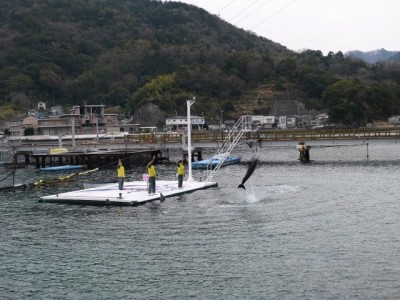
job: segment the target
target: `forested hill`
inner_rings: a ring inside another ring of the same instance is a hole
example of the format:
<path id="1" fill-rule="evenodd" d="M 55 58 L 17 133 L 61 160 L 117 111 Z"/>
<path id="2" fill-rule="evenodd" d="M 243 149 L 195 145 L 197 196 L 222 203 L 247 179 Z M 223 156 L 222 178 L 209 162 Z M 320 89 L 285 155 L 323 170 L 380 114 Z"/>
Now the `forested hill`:
<path id="1" fill-rule="evenodd" d="M 128 114 L 133 114 L 146 103 L 155 103 L 168 115 L 183 114 L 185 100 L 195 96 L 198 100 L 193 107 L 194 113 L 202 113 L 212 119 L 221 108 L 228 117 L 248 113 L 269 114 L 280 101 L 299 101 L 305 104 L 307 109 L 329 110 L 333 121 L 345 124 L 360 124 L 374 120 L 385 119 L 390 115 L 400 113 L 400 66 L 389 64 L 368 65 L 361 61 L 345 57 L 341 52 L 324 55 L 319 51 L 306 50 L 301 53 L 295 53 L 274 42 L 237 28 L 197 7 L 181 3 L 143 0 L 0 0 L 0 101 L 4 118 L 20 109 L 27 109 L 39 100 L 46 101 L 50 105 L 105 104 L 109 107 L 120 107 Z"/>

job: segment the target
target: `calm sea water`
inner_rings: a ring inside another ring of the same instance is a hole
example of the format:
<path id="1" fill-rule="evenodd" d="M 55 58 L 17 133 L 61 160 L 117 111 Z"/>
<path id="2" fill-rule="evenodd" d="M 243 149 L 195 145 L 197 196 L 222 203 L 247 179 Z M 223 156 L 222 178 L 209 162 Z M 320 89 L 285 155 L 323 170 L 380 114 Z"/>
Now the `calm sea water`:
<path id="1" fill-rule="evenodd" d="M 400 187 L 400 144 L 393 141 L 368 141 L 368 147 L 365 141 L 331 142 L 311 142 L 311 163 L 300 164 L 294 142 L 266 143 L 260 148 L 249 148 L 243 144 L 233 153 L 242 155 L 244 163 L 222 168 L 214 179 L 219 183 L 218 187 L 167 199 L 163 204 L 156 202 L 136 207 L 104 207 L 38 203 L 39 196 L 81 188 L 83 182 L 112 179 L 115 175 L 113 169 L 99 170 L 90 178 L 82 176 L 69 181 L 15 192 L 0 192 L 0 299 L 400 299 Z M 246 184 L 247 192 L 237 189 L 255 150 L 262 161 Z M 30 167 L 17 170 L 16 177 L 19 182 L 33 182 L 40 178 L 55 178 L 54 174 L 40 174 Z M 175 179 L 175 165 L 157 165 L 159 178 Z M 143 168 L 127 169 L 128 177 L 138 180 L 143 172 Z M 2 166 L 0 178 L 5 178 L 10 171 Z M 204 176 L 197 170 L 195 177 Z M 8 179 L 2 180 L 0 184 L 7 184 Z"/>

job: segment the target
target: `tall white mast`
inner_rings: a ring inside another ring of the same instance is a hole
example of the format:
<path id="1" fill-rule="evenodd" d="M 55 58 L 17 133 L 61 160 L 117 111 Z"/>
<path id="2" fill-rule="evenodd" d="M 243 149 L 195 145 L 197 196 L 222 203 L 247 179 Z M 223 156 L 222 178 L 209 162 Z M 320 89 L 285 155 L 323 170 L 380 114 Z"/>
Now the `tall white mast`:
<path id="1" fill-rule="evenodd" d="M 192 155 L 191 150 L 192 152 L 191 139 L 191 114 L 190 109 L 191 105 L 195 102 L 195 97 L 193 97 L 193 100 L 186 100 L 187 102 L 187 123 L 188 141 L 188 145 L 187 149 L 188 153 L 188 166 L 189 171 L 188 180 L 186 181 L 193 182 L 194 180 L 192 176 Z"/>

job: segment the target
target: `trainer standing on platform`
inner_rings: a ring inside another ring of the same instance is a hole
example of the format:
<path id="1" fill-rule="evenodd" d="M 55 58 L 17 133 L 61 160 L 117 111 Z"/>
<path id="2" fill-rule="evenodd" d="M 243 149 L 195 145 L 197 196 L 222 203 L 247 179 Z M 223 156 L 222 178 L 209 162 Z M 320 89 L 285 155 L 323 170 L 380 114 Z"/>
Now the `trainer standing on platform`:
<path id="1" fill-rule="evenodd" d="M 182 160 L 180 160 L 177 165 L 177 169 L 178 183 L 178 188 L 182 188 L 183 184 L 183 180 L 185 173 L 185 168 Z"/>
<path id="2" fill-rule="evenodd" d="M 147 167 L 148 175 L 148 184 L 149 182 L 148 189 L 148 194 L 155 194 L 156 186 L 156 171 L 154 165 L 154 163 L 156 156 L 153 156 L 152 160 L 148 163 Z"/>
<path id="3" fill-rule="evenodd" d="M 125 170 L 121 160 L 120 158 L 117 167 L 117 174 L 119 185 L 119 190 L 123 190 L 124 181 L 125 175 Z"/>

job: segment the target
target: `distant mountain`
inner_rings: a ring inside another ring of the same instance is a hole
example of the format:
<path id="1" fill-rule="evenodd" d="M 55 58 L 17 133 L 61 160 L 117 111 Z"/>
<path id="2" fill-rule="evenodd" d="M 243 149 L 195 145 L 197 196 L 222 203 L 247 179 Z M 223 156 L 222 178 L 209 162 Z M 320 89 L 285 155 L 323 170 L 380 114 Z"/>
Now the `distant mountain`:
<path id="1" fill-rule="evenodd" d="M 380 61 L 388 61 L 400 63 L 400 51 L 388 51 L 382 48 L 383 49 L 379 49 L 372 51 L 364 52 L 356 50 L 347 52 L 346 55 L 347 56 L 358 58 L 369 63 L 373 64 Z"/>

